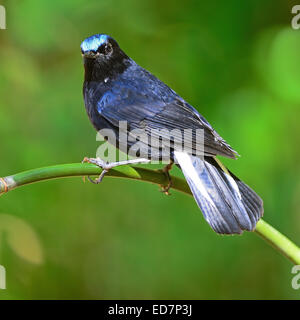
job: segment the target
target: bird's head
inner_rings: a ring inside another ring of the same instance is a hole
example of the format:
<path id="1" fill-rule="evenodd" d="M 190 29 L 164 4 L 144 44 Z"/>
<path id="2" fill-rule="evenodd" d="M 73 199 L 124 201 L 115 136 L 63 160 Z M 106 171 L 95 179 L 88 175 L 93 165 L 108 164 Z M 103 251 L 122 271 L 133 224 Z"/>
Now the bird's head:
<path id="1" fill-rule="evenodd" d="M 107 35 L 103 34 L 96 34 L 85 39 L 81 44 L 81 52 L 83 57 L 85 68 L 85 76 L 86 80 L 100 81 L 115 74 L 123 72 L 126 67 L 128 63 L 129 58 L 120 48 L 117 42 L 111 37 Z"/>

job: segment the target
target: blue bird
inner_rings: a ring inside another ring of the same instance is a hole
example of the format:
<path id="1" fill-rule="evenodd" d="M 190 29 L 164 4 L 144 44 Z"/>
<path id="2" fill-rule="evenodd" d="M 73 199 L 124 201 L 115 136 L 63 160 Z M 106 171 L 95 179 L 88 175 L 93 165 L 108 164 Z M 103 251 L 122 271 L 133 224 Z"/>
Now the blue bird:
<path id="1" fill-rule="evenodd" d="M 125 54 L 113 38 L 104 34 L 96 34 L 82 41 L 81 48 L 85 70 L 83 90 L 85 106 L 90 120 L 96 130 L 107 128 L 116 133 L 117 138 L 116 147 L 130 154 L 131 147 L 134 142 L 125 145 L 120 138 L 121 133 L 129 137 L 134 130 L 139 129 L 146 133 L 146 138 L 139 137 L 140 141 L 139 159 L 130 160 L 117 163 L 106 163 L 98 158 L 85 158 L 85 161 L 97 164 L 104 169 L 96 182 L 100 182 L 107 171 L 117 165 L 131 163 L 146 162 L 153 158 L 161 160 L 169 153 L 170 163 L 164 168 L 167 175 L 174 161 L 181 168 L 196 201 L 209 225 L 219 234 L 241 234 L 243 230 L 254 231 L 257 221 L 263 216 L 263 200 L 249 187 L 228 170 L 216 157 L 218 155 L 235 159 L 237 154 L 213 128 L 201 114 L 169 87 L 149 72 L 141 67 Z M 182 146 L 176 140 L 184 129 L 191 129 L 193 134 L 184 141 L 188 146 L 190 151 L 182 150 Z M 169 149 L 163 142 L 165 129 L 173 134 Z M 203 131 L 202 143 L 197 143 L 195 133 L 198 129 Z M 149 137 L 153 132 L 160 144 L 155 146 L 151 145 Z M 127 121 L 128 127 L 119 129 L 119 121 Z M 171 180 L 165 191 L 167 192 L 171 184 Z"/>

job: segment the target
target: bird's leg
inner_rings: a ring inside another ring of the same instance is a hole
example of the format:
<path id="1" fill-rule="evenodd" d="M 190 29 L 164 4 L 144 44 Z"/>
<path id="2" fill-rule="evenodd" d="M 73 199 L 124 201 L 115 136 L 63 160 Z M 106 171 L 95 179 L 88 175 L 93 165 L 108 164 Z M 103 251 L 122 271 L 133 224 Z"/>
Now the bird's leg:
<path id="1" fill-rule="evenodd" d="M 163 191 L 166 195 L 170 195 L 169 191 L 172 186 L 172 180 L 170 175 L 169 172 L 171 170 L 174 163 L 171 159 L 170 163 L 165 166 L 162 170 L 165 174 L 168 180 L 168 182 L 167 186 L 161 186 L 162 188 L 162 193 Z"/>
<path id="2" fill-rule="evenodd" d="M 144 163 L 148 163 L 151 161 L 148 159 L 142 158 L 138 159 L 134 159 L 116 162 L 110 162 L 110 163 L 105 161 L 100 158 L 89 158 L 85 157 L 82 162 L 82 163 L 86 163 L 85 162 L 94 164 L 103 169 L 102 170 L 102 171 L 98 178 L 94 180 L 92 179 L 88 176 L 89 181 L 90 181 L 95 184 L 99 184 L 102 180 L 105 174 L 111 169 L 118 166 L 124 165 L 135 164 Z"/>

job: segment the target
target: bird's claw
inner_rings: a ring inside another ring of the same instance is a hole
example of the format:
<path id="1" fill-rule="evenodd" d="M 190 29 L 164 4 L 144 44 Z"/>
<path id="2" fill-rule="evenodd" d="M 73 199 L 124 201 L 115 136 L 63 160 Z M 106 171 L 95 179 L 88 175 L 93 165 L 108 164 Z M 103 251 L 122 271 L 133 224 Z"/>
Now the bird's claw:
<path id="1" fill-rule="evenodd" d="M 101 174 L 95 179 L 93 179 L 89 176 L 87 177 L 90 182 L 94 184 L 98 184 L 103 181 L 104 176 L 108 171 L 109 170 L 108 166 L 109 165 L 99 158 L 92 158 L 84 157 L 84 160 L 83 158 L 82 163 L 89 163 L 94 164 L 101 168 L 102 170 Z M 84 183 L 85 181 L 85 177 L 83 177 Z"/>
<path id="2" fill-rule="evenodd" d="M 171 177 L 169 173 L 170 169 L 171 170 L 173 163 L 174 162 L 170 162 L 169 164 L 164 167 L 162 171 L 163 171 L 167 178 L 168 182 L 167 186 L 165 186 L 161 185 L 162 190 L 160 191 L 167 195 L 172 195 L 169 192 L 169 191 L 171 188 L 173 184 L 172 181 Z"/>
<path id="3" fill-rule="evenodd" d="M 161 186 L 161 188 L 160 192 L 164 193 L 166 195 L 170 196 L 171 194 L 169 191 L 170 187 L 171 189 L 171 184 L 166 185 L 168 186 L 159 185 Z"/>
<path id="4" fill-rule="evenodd" d="M 84 157 L 84 158 L 81 163 L 90 163 L 95 165 L 101 168 L 103 170 L 102 171 L 98 178 L 94 179 L 94 180 L 89 177 L 87 178 L 94 184 L 99 184 L 103 179 L 105 174 L 111 169 L 118 166 L 123 165 L 133 164 L 144 163 L 148 163 L 151 161 L 148 159 L 141 158 L 116 162 L 112 162 L 110 163 L 103 160 L 99 158 L 92 158 Z"/>

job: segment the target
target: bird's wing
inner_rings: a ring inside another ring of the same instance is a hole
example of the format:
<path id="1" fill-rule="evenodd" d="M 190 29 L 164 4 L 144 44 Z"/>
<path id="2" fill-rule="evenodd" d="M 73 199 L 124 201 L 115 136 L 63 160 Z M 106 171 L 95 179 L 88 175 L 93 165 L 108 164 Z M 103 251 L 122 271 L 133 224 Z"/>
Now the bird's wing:
<path id="1" fill-rule="evenodd" d="M 182 130 L 189 129 L 192 131 L 192 135 L 184 135 L 184 146 L 189 150 L 194 150 L 198 155 L 203 153 L 208 156 L 219 155 L 234 158 L 237 154 L 217 133 L 207 121 L 192 107 L 177 95 L 166 101 L 166 99 L 160 99 L 154 94 L 149 94 L 140 90 L 134 86 L 126 85 L 114 86 L 111 90 L 106 92 L 97 103 L 97 112 L 108 121 L 116 127 L 118 127 L 120 121 L 127 121 L 128 125 L 128 131 L 135 129 L 145 130 L 148 135 L 152 134 L 155 138 L 169 139 L 164 130 L 171 131 L 174 142 L 174 149 L 176 149 L 176 141 L 182 141 Z M 197 129 L 203 129 L 204 135 L 204 151 L 202 144 L 195 144 L 195 135 Z"/>

